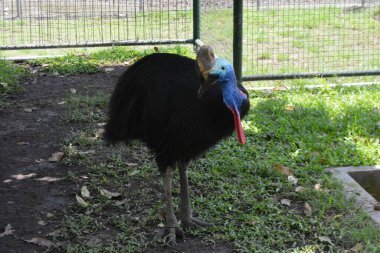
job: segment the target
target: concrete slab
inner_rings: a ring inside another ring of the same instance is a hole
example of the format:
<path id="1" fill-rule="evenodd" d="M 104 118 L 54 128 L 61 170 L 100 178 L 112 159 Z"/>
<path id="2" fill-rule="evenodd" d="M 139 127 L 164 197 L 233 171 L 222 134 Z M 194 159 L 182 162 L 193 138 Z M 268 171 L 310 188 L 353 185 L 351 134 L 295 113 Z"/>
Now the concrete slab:
<path id="1" fill-rule="evenodd" d="M 328 169 L 335 177 L 342 181 L 347 197 L 354 197 L 361 208 L 368 213 L 371 218 L 378 224 L 380 225 L 380 211 L 374 210 L 374 205 L 379 202 L 374 198 L 359 184 L 349 175 L 349 172 L 356 172 L 363 171 L 361 172 L 369 171 L 380 170 L 380 165 L 376 165 L 374 166 L 342 167 L 332 168 Z"/>

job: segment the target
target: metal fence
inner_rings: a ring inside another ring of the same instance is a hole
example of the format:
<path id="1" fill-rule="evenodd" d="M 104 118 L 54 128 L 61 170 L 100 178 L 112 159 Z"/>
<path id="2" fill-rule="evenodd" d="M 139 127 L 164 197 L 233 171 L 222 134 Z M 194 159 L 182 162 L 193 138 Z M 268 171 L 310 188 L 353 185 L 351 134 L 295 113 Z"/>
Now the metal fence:
<path id="1" fill-rule="evenodd" d="M 124 44 L 191 43 L 193 30 L 192 13 L 192 1 L 180 0 L 0 0 L 0 41 L 1 49 L 64 47 L 93 46 L 104 46 L 118 44 Z"/>
<path id="2" fill-rule="evenodd" d="M 0 49 L 7 49 L 126 45 L 193 43 L 198 38 L 213 46 L 217 53 L 233 61 L 238 78 L 243 81 L 325 76 L 380 75 L 380 0 L 7 0 L 0 0 Z"/>
<path id="3" fill-rule="evenodd" d="M 242 38 L 242 68 L 243 80 L 281 79 L 320 76 L 345 76 L 379 74 L 380 70 L 380 0 L 246 0 L 234 2 L 243 2 L 238 8 L 243 9 Z"/>

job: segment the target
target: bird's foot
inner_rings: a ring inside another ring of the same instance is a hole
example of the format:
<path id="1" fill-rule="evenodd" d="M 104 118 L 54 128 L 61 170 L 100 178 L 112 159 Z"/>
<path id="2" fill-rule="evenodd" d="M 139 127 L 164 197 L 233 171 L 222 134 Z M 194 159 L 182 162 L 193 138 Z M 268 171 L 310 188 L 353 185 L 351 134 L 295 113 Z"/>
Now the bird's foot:
<path id="1" fill-rule="evenodd" d="M 209 227 L 214 226 L 214 224 L 206 222 L 200 220 L 190 216 L 191 217 L 187 217 L 183 219 L 182 218 L 182 222 L 187 225 L 193 227 L 201 228 L 205 228 Z"/>
<path id="2" fill-rule="evenodd" d="M 177 239 L 184 240 L 185 236 L 184 237 L 184 233 L 180 227 L 164 227 L 160 232 L 160 236 L 162 236 L 166 244 L 173 246 L 176 246 L 176 241 Z"/>

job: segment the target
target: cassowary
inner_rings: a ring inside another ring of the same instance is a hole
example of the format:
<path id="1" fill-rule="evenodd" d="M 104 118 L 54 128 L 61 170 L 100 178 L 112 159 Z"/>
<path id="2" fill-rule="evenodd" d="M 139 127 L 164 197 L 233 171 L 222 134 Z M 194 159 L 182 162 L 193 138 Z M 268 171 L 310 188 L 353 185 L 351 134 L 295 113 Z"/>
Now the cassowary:
<path id="1" fill-rule="evenodd" d="M 245 135 L 240 121 L 247 113 L 249 109 L 248 93 L 241 85 L 237 83 L 233 67 L 227 60 L 215 57 L 213 50 L 210 46 L 202 46 L 198 52 L 196 60 L 173 54 L 157 53 L 146 56 L 135 63 L 121 76 L 112 95 L 110 103 L 110 114 L 105 130 L 105 138 L 109 143 L 122 142 L 127 143 L 132 140 L 140 140 L 146 144 L 155 155 L 155 160 L 163 179 L 166 208 L 165 234 L 169 243 L 175 243 L 176 237 L 183 237 L 183 233 L 180 228 L 172 207 L 172 179 L 173 171 L 178 165 L 180 177 L 180 216 L 182 223 L 190 226 L 203 227 L 212 225 L 193 217 L 189 196 L 187 170 L 189 162 L 200 156 L 208 149 L 224 138 L 231 135 L 235 128 L 239 142 L 245 144 Z"/>

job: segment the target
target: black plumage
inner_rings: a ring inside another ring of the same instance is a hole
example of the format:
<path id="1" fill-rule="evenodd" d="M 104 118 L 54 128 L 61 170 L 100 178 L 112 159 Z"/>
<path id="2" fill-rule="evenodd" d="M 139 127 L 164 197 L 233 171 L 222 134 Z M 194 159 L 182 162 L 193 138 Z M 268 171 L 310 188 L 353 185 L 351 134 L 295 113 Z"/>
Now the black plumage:
<path id="1" fill-rule="evenodd" d="M 234 121 L 231 113 L 224 103 L 220 87 L 214 85 L 199 99 L 197 93 L 203 79 L 197 72 L 195 60 L 182 56 L 171 54 L 156 53 L 143 58 L 130 67 L 121 77 L 111 98 L 109 122 L 106 127 L 105 136 L 110 143 L 121 141 L 127 142 L 134 139 L 142 140 L 155 154 L 158 167 L 162 171 L 169 166 L 175 166 L 177 162 L 187 162 L 195 158 L 224 138 L 232 134 L 234 127 Z M 245 102 L 242 107 L 241 114 L 242 118 L 248 113 L 249 103 Z M 239 89 L 247 94 L 246 90 L 240 85 Z"/>
<path id="2" fill-rule="evenodd" d="M 217 62 L 210 47 L 201 48 L 204 55 L 198 54 L 197 60 L 177 55 L 157 53 L 145 57 L 135 63 L 121 76 L 111 97 L 109 120 L 105 129 L 105 138 L 109 143 L 122 142 L 127 143 L 132 140 L 141 140 L 151 149 L 155 156 L 156 162 L 163 178 L 166 206 L 166 233 L 169 242 L 175 243 L 176 237 L 181 237 L 183 233 L 179 226 L 171 204 L 172 178 L 173 167 L 179 166 L 181 191 L 181 217 L 182 223 L 192 226 L 209 226 L 210 224 L 199 220 L 193 217 L 189 196 L 187 173 L 187 168 L 190 161 L 196 158 L 219 141 L 232 134 L 235 128 L 234 117 L 231 112 L 231 108 L 236 110 L 234 99 L 237 98 L 241 119 L 245 116 L 249 109 L 248 93 L 239 83 L 237 87 L 232 67 L 229 63 L 224 67 L 225 61 L 219 64 L 220 77 L 233 82 L 228 94 L 229 103 L 234 107 L 227 107 L 222 92 L 221 86 L 214 83 L 218 76 L 210 70 Z M 229 69 L 228 75 L 224 75 L 227 71 L 225 67 Z"/>

